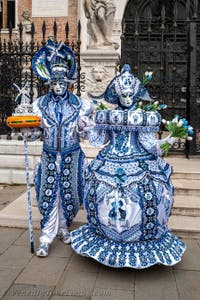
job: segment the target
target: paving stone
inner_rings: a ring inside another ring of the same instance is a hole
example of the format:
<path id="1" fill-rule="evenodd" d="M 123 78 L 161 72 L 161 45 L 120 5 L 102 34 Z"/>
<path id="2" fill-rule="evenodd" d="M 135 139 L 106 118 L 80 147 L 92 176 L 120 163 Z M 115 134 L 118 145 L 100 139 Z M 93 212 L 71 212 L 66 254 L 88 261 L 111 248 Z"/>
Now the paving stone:
<path id="1" fill-rule="evenodd" d="M 4 227 L 0 227 L 0 242 L 1 240 L 0 247 L 0 254 L 4 252 L 9 246 L 15 242 L 15 241 L 24 231 L 24 229 L 8 228 Z"/>
<path id="2" fill-rule="evenodd" d="M 196 270 L 200 271 L 200 248 L 198 243 L 197 240 L 188 239 L 183 241 L 187 244 L 187 248 L 182 258 L 181 262 L 174 266 L 174 269 L 179 269 L 192 270 Z"/>
<path id="3" fill-rule="evenodd" d="M 16 245 L 25 246 L 29 245 L 29 230 L 25 229 L 27 230 L 24 230 L 23 234 L 21 234 L 21 236 L 17 239 L 16 240 L 14 243 Z M 39 242 L 40 230 L 34 230 L 33 235 L 34 233 L 34 243 L 35 248 L 38 246 Z"/>
<path id="4" fill-rule="evenodd" d="M 80 272 L 84 272 L 95 273 L 99 271 L 101 265 L 97 262 L 94 260 L 90 258 L 79 255 L 74 252 L 72 256 L 66 269 L 70 269 L 75 270 Z"/>
<path id="5" fill-rule="evenodd" d="M 191 271 L 175 270 L 175 274 L 177 285 L 181 300 L 189 300 L 187 299 L 196 300 L 200 300 L 200 272 L 196 271 Z"/>
<path id="6" fill-rule="evenodd" d="M 95 286 L 95 288 L 112 289 L 127 290 L 132 291 L 134 286 L 135 270 L 131 269 L 115 269 L 109 268 L 107 267 L 105 271 L 104 269 L 106 268 L 100 269 Z"/>
<path id="7" fill-rule="evenodd" d="M 13 267 L 17 267 L 21 268 L 25 267 L 28 262 L 29 262 L 33 255 L 30 251 L 30 247 L 26 246 L 21 246 L 11 245 L 0 257 L 0 266 Z"/>
<path id="8" fill-rule="evenodd" d="M 55 238 L 55 239 L 51 245 L 50 247 L 49 256 L 60 257 L 71 257 L 73 251 L 70 245 L 67 245 L 62 242 L 57 238 Z M 17 245 L 28 245 L 29 241 L 29 232 L 27 229 L 15 242 L 14 244 Z M 34 243 L 35 251 L 39 245 L 39 238 L 41 234 L 41 231 L 39 230 L 34 230 Z"/>
<path id="9" fill-rule="evenodd" d="M 126 300 L 133 300 L 134 298 L 134 291 L 116 290 L 109 289 L 105 289 L 95 288 L 91 300 Z"/>
<path id="10" fill-rule="evenodd" d="M 22 269 L 20 268 L 14 268 L 0 267 L 0 298 L 2 298 L 2 297 L 6 292 L 16 278 L 18 276 Z"/>
<path id="11" fill-rule="evenodd" d="M 51 246 L 49 254 L 50 257 L 61 257 L 70 258 L 72 256 L 73 252 L 73 250 L 70 245 L 65 244 L 57 238 L 56 237 Z"/>
<path id="12" fill-rule="evenodd" d="M 56 285 L 65 267 L 68 262 L 68 259 L 66 258 L 51 257 L 49 256 L 44 258 L 40 258 L 36 256 L 33 257 L 33 258 L 23 271 L 18 278 L 17 277 L 16 283 L 25 284 L 34 284 L 38 285 L 40 284 L 50 286 Z"/>
<path id="13" fill-rule="evenodd" d="M 178 300 L 179 298 L 175 280 L 173 273 L 173 271 L 171 267 L 159 266 L 155 266 L 148 269 L 140 270 L 138 270 L 136 274 L 135 289 L 135 300 L 147 300 L 151 299 L 168 300 Z"/>
<path id="14" fill-rule="evenodd" d="M 81 272 L 75 270 L 69 269 L 71 270 L 65 270 L 55 290 L 56 295 L 59 294 L 67 296 L 80 297 L 91 297 L 93 292 L 94 287 L 97 275 L 97 273 Z"/>
<path id="15" fill-rule="evenodd" d="M 8 291 L 6 295 L 4 296 L 3 300 L 8 300 L 13 299 L 13 300 L 17 299 L 21 300 L 25 300 L 46 299 L 44 300 L 50 299 L 51 296 L 54 288 L 54 286 L 50 287 L 50 286 L 34 285 L 16 284 L 14 284 Z"/>
<path id="16" fill-rule="evenodd" d="M 52 300 L 91 300 L 91 297 L 86 297 L 82 296 L 78 297 L 74 296 L 76 297 L 72 296 L 60 296 L 56 295 L 54 296 L 53 296 L 49 299 Z"/>

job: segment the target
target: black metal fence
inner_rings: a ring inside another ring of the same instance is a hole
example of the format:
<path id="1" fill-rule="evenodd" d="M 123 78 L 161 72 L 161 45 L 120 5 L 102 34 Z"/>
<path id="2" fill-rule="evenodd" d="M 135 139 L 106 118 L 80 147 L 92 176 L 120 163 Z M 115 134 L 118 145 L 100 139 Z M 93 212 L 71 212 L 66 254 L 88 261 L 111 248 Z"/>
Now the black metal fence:
<path id="1" fill-rule="evenodd" d="M 46 34 L 46 25 L 44 21 L 42 28 L 42 42 L 35 42 L 35 30 L 34 23 L 32 23 L 30 35 L 30 42 L 23 42 L 23 27 L 21 22 L 18 26 L 19 34 L 18 40 L 13 40 L 12 25 L 9 29 L 9 39 L 2 40 L 0 30 L 0 136 L 6 134 L 8 139 L 10 136 L 10 130 L 6 124 L 6 118 L 11 115 L 16 105 L 14 100 L 16 91 L 13 88 L 13 83 L 16 83 L 20 88 L 26 80 L 29 84 L 29 90 L 31 101 L 37 97 L 48 92 L 48 86 L 41 80 L 34 75 L 31 64 L 32 58 L 39 48 L 47 43 Z M 71 47 L 75 54 L 77 62 L 78 74 L 77 80 L 74 87 L 76 93 L 79 97 L 84 87 L 81 78 L 84 79 L 81 73 L 80 58 L 80 49 L 81 39 L 80 41 L 81 25 L 79 21 L 77 31 L 77 40 L 69 42 L 68 33 L 69 35 L 69 28 L 68 23 L 66 23 L 65 30 L 65 43 Z M 57 33 L 58 29 L 55 21 L 52 29 L 53 29 L 53 38 L 57 43 Z"/>
<path id="2" fill-rule="evenodd" d="M 127 5 L 123 21 L 122 44 L 121 58 L 122 64 L 127 63 L 131 65 L 134 72 L 141 78 L 146 70 L 153 71 L 154 73 L 152 82 L 148 86 L 152 96 L 157 96 L 159 100 L 167 105 L 168 109 L 163 112 L 163 117 L 167 119 L 172 119 L 175 114 L 186 117 L 194 128 L 195 133 L 193 141 L 185 144 L 182 140 L 174 144 L 174 151 L 184 151 L 188 154 L 197 154 L 200 150 L 200 59 L 200 19 L 198 18 L 199 6 L 199 1 L 195 0 L 154 1 L 144 0 L 138 1 L 130 0 Z M 161 131 L 160 136 L 163 136 Z"/>

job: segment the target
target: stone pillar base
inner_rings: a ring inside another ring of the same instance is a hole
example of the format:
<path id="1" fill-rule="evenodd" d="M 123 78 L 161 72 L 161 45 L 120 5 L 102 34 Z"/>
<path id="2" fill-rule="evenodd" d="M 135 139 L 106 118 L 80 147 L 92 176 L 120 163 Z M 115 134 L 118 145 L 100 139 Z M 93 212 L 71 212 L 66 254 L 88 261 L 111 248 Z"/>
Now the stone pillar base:
<path id="1" fill-rule="evenodd" d="M 108 84 L 116 75 L 119 64 L 120 56 L 114 49 L 109 49 L 104 48 L 102 49 L 89 49 L 81 54 L 82 62 L 82 72 L 85 73 L 85 91 L 81 93 L 83 97 L 88 98 L 88 94 L 97 95 L 102 94 L 105 90 Z"/>

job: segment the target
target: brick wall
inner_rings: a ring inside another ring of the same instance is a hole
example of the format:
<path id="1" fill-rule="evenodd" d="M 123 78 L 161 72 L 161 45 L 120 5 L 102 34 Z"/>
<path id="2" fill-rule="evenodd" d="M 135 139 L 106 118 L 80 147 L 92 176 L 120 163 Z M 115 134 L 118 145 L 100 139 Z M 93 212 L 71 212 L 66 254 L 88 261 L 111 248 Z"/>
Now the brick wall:
<path id="1" fill-rule="evenodd" d="M 68 0 L 68 16 L 64 17 L 58 17 L 54 18 L 52 17 L 40 18 L 32 17 L 32 1 L 35 1 L 33 0 L 18 0 L 18 22 L 22 21 L 23 20 L 22 13 L 27 10 L 30 12 L 30 19 L 34 22 L 36 31 L 35 38 L 36 40 L 41 41 L 42 39 L 42 29 L 43 21 L 45 21 L 46 25 L 46 39 L 50 36 L 53 31 L 53 25 L 56 20 L 58 29 L 57 34 L 57 40 L 60 41 L 60 40 L 64 41 L 66 40 L 65 31 L 65 26 L 68 20 L 69 26 L 69 40 L 72 41 L 76 41 L 77 37 L 77 25 L 78 19 L 77 21 L 78 9 L 78 0 Z M 5 37 L 5 33 L 4 36 L 2 37 Z"/>

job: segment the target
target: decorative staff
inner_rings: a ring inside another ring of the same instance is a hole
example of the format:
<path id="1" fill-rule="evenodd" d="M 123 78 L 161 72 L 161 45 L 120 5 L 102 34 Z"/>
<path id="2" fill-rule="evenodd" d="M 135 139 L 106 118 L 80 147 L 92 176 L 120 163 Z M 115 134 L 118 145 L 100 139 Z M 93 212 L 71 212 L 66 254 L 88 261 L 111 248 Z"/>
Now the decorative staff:
<path id="1" fill-rule="evenodd" d="M 32 110 L 32 106 L 30 103 L 30 97 L 28 91 L 28 83 L 26 82 L 20 90 L 20 87 L 14 83 L 13 86 L 19 91 L 14 101 L 18 104 L 13 115 L 7 118 L 7 125 L 13 129 L 17 128 L 21 129 L 22 137 L 23 135 L 24 145 L 25 164 L 26 176 L 27 199 L 28 207 L 29 234 L 31 253 L 34 253 L 34 241 L 33 230 L 32 213 L 31 196 L 30 189 L 29 168 L 28 151 L 28 147 L 27 138 L 30 132 L 31 132 L 31 128 L 38 127 L 40 124 L 40 118 L 34 115 Z"/>

